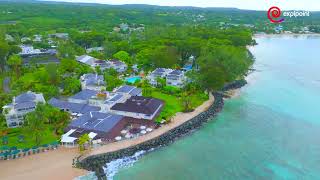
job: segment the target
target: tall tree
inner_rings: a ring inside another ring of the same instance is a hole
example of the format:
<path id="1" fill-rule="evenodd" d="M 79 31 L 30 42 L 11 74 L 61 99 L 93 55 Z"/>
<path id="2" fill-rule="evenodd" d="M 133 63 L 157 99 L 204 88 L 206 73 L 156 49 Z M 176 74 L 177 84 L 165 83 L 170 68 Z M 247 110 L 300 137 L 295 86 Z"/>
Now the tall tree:
<path id="1" fill-rule="evenodd" d="M 45 121 L 42 114 L 41 114 L 38 112 L 42 110 L 37 109 L 39 110 L 36 109 L 36 111 L 28 113 L 26 116 L 26 124 L 25 128 L 27 132 L 31 134 L 35 141 L 35 143 L 38 147 L 40 145 L 42 140 L 43 134 L 46 128 L 44 123 Z"/>
<path id="2" fill-rule="evenodd" d="M 18 55 L 11 55 L 8 60 L 7 63 L 12 69 L 14 69 L 15 72 L 17 77 L 19 77 L 21 72 L 22 58 Z"/>

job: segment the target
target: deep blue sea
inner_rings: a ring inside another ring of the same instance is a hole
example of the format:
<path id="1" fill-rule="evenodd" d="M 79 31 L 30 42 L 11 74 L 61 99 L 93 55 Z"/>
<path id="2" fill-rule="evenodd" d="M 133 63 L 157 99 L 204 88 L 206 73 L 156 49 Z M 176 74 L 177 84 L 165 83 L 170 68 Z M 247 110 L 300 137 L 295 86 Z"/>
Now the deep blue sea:
<path id="1" fill-rule="evenodd" d="M 179 140 L 167 147 L 161 148 L 137 158 L 132 158 L 116 161 L 110 164 L 109 173 L 116 173 L 113 179 L 118 180 L 210 180 L 214 179 L 229 180 L 243 180 L 260 179 L 289 180 L 302 179 L 307 180 L 320 179 L 320 40 L 320 36 L 267 36 L 255 38 L 259 45 L 250 48 L 256 59 L 254 67 L 256 70 L 247 77 L 249 84 L 242 89 L 239 96 L 226 100 L 224 110 L 212 121 L 204 125 L 204 127 L 190 135 Z"/>

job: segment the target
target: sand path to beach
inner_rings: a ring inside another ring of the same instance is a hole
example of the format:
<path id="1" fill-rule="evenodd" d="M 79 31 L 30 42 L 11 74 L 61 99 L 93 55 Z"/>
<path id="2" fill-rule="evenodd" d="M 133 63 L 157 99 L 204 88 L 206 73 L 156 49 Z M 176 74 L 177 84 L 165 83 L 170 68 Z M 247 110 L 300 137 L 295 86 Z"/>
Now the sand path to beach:
<path id="1" fill-rule="evenodd" d="M 71 167 L 73 158 L 79 155 L 77 147 L 72 149 L 68 148 L 61 147 L 56 150 L 51 150 L 46 152 L 33 155 L 18 159 L 12 160 L 8 160 L 0 161 L 0 180 L 5 180 L 70 180 L 74 178 L 88 173 L 87 171 Z M 92 150 L 85 155 L 87 156 L 94 155 L 114 151 L 136 145 L 151 139 L 157 137 L 189 120 L 205 110 L 207 110 L 214 101 L 214 97 L 210 94 L 209 100 L 205 102 L 200 106 L 196 108 L 193 112 L 185 113 L 177 113 L 173 119 L 171 123 L 163 126 L 146 135 L 133 139 L 121 141 L 102 146 Z"/>

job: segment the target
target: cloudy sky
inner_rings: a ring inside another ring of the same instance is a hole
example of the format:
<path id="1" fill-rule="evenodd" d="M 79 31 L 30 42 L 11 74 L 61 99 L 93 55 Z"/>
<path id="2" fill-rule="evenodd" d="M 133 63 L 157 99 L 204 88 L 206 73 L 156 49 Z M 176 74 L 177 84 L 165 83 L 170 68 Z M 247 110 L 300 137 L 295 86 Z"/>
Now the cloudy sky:
<path id="1" fill-rule="evenodd" d="M 54 1 L 79 2 L 99 3 L 106 4 L 149 4 L 153 5 L 172 6 L 186 6 L 209 7 L 236 7 L 242 9 L 265 10 L 269 9 L 272 6 L 277 6 L 283 10 L 315 10 L 320 11 L 320 0 L 51 0 Z"/>

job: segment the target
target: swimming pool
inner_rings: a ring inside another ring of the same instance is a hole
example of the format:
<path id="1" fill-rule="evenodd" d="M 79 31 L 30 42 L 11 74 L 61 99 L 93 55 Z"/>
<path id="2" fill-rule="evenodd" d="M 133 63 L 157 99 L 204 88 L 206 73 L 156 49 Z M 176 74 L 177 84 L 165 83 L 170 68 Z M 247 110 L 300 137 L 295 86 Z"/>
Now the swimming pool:
<path id="1" fill-rule="evenodd" d="M 132 84 L 136 82 L 137 81 L 141 80 L 141 77 L 139 76 L 134 76 L 136 77 L 132 77 L 126 78 L 126 82 L 132 83 Z"/>

